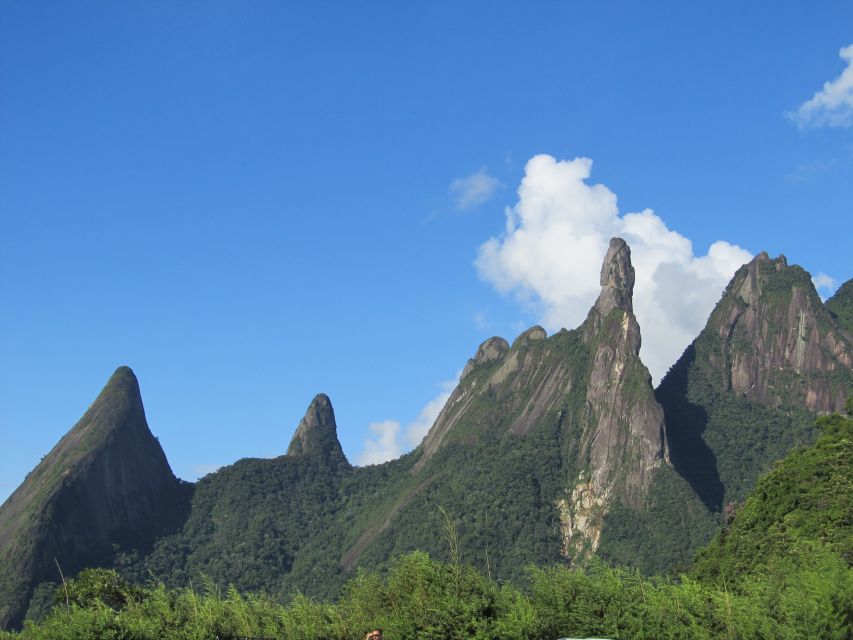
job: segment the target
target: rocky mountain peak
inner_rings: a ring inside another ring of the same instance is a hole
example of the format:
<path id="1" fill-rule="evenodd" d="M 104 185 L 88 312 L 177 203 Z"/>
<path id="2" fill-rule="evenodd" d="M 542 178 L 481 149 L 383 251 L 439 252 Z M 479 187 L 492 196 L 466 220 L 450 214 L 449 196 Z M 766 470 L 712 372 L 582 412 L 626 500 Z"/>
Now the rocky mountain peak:
<path id="1" fill-rule="evenodd" d="M 469 359 L 461 375 L 460 379 L 465 377 L 471 370 L 478 365 L 485 364 L 495 361 L 501 358 L 509 351 L 510 347 L 508 343 L 504 338 L 495 336 L 489 338 L 480 344 L 473 358 Z"/>
<path id="2" fill-rule="evenodd" d="M 287 456 L 321 456 L 328 462 L 347 463 L 337 436 L 337 427 L 333 408 L 330 400 L 327 395 L 321 393 L 315 396 L 299 424 L 287 450 Z"/>
<path id="3" fill-rule="evenodd" d="M 787 258 L 781 253 L 776 259 L 771 259 L 766 251 L 762 251 L 741 269 L 745 270 L 740 286 L 737 290 L 738 297 L 746 304 L 753 304 L 757 302 L 761 295 L 764 286 L 771 274 L 781 272 L 788 268 Z"/>
<path id="4" fill-rule="evenodd" d="M 533 342 L 543 341 L 547 338 L 547 334 L 544 328 L 538 325 L 534 325 L 519 335 L 514 341 L 512 347 L 514 350 L 523 347 L 523 346 Z"/>
<path id="5" fill-rule="evenodd" d="M 842 378 L 849 378 L 853 359 L 853 347 L 844 329 L 822 303 L 807 272 L 795 265 L 789 266 L 783 254 L 772 260 L 765 251 L 738 270 L 711 316 L 704 333 L 709 332 L 720 345 L 707 354 L 712 369 L 720 370 L 719 382 L 726 388 L 766 406 L 776 406 L 793 403 L 802 404 L 816 412 L 839 411 L 843 405 L 848 391 Z"/>
<path id="6" fill-rule="evenodd" d="M 157 536 L 173 530 L 182 517 L 189 497 L 186 487 L 173 474 L 160 444 L 149 430 L 137 379 L 130 367 L 119 367 L 82 417 L 42 460 L 0 508 L 0 585 L 6 580 L 18 580 L 22 586 L 16 599 L 5 601 L 0 596 L 0 627 L 19 624 L 36 583 L 54 576 L 53 558 L 57 558 L 66 572 L 73 573 L 85 567 L 109 563 L 116 545 L 124 549 L 145 548 Z"/>
<path id="7" fill-rule="evenodd" d="M 603 316 L 607 315 L 612 309 L 617 308 L 625 311 L 632 312 L 632 298 L 635 279 L 635 272 L 631 262 L 630 246 L 621 238 L 615 237 L 610 240 L 609 248 L 603 261 L 600 278 L 601 292 L 595 304 L 596 311 Z"/>

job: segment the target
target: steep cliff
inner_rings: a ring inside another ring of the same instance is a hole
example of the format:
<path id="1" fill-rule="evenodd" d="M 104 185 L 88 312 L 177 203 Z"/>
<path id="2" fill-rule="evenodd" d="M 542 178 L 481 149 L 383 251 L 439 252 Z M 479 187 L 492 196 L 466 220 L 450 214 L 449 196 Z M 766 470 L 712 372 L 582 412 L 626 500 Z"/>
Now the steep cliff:
<path id="1" fill-rule="evenodd" d="M 594 553 L 600 541 L 603 518 L 614 501 L 634 509 L 640 507 L 656 472 L 668 459 L 662 410 L 655 399 L 649 374 L 639 358 L 640 332 L 632 307 L 634 276 L 628 244 L 614 237 L 602 265 L 600 295 L 584 323 L 574 331 L 563 330 L 550 337 L 538 325 L 521 334 L 510 347 L 501 337 L 485 340 L 465 368 L 460 381 L 418 451 L 412 473 L 428 477 L 437 457 L 446 470 L 447 451 L 441 456 L 442 449 L 469 449 L 480 441 L 503 442 L 520 449 L 518 439 L 552 433 L 554 451 L 544 451 L 528 460 L 530 474 L 533 466 L 546 460 L 559 469 L 560 481 L 556 484 L 545 478 L 536 480 L 540 488 L 547 485 L 552 493 L 548 505 L 557 512 L 549 517 L 544 509 L 537 514 L 537 526 L 547 527 L 548 518 L 557 515 L 554 523 L 560 531 L 559 549 L 565 558 L 580 560 Z M 499 467 L 504 463 L 499 459 L 491 460 Z"/>
<path id="2" fill-rule="evenodd" d="M 327 465 L 348 465 L 346 459 L 337 436 L 337 426 L 334 413 L 330 399 L 324 394 L 318 394 L 311 403 L 305 415 L 300 422 L 293 436 L 286 454 L 293 457 L 301 456 L 320 457 Z"/>
<path id="3" fill-rule="evenodd" d="M 807 272 L 797 266 L 789 266 L 783 255 L 771 260 L 764 252 L 738 270 L 711 315 L 705 328 L 663 379 L 656 394 L 664 408 L 673 463 L 713 510 L 719 511 L 725 502 L 742 499 L 754 484 L 756 477 L 798 444 L 811 443 L 816 435 L 813 426 L 814 415 L 841 410 L 853 384 L 853 346 L 849 335 L 822 304 Z"/>
<path id="4" fill-rule="evenodd" d="M 116 546 L 122 550 L 147 550 L 155 538 L 175 528 L 184 516 L 189 493 L 188 487 L 175 478 L 160 446 L 149 430 L 136 378 L 128 367 L 120 367 L 112 376 L 95 401 L 77 423 L 44 458 L 0 508 L 0 628 L 20 624 L 35 587 L 44 580 L 59 580 L 57 562 L 68 576 L 87 566 L 111 564 Z"/>

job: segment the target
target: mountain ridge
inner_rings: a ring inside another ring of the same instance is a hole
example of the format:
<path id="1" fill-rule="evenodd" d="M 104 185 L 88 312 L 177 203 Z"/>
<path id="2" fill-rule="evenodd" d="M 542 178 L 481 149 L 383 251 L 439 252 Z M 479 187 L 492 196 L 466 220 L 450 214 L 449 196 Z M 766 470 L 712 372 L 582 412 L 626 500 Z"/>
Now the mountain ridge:
<path id="1" fill-rule="evenodd" d="M 398 459 L 370 467 L 352 467 L 340 446 L 332 401 L 324 393 L 313 397 L 284 454 L 272 459 L 242 459 L 189 485 L 176 480 L 146 423 L 137 381 L 129 368 L 119 368 L 99 396 L 110 400 L 113 413 L 90 409 L 54 449 L 73 451 L 74 469 L 101 469 L 86 456 L 108 451 L 109 434 L 139 434 L 151 452 L 149 480 L 159 478 L 172 500 L 142 499 L 140 508 L 157 527 L 141 527 L 138 538 L 123 540 L 123 556 L 81 533 L 79 544 L 92 546 L 91 561 L 116 567 L 138 583 L 153 574 L 172 586 L 184 586 L 202 572 L 223 586 L 233 581 L 239 589 L 285 595 L 296 589 L 315 597 L 333 597 L 357 568 L 385 568 L 392 557 L 418 549 L 441 554 L 442 511 L 459 520 L 458 545 L 467 560 L 501 579 L 521 579 L 527 564 L 585 564 L 594 555 L 656 573 L 682 565 L 717 529 L 725 503 L 745 494 L 766 466 L 796 445 L 814 440 L 813 415 L 843 403 L 850 389 L 850 338 L 840 322 L 847 304 L 846 288 L 823 306 L 805 271 L 762 253 L 735 274 L 703 330 L 655 390 L 639 354 L 642 333 L 633 312 L 634 273 L 628 244 L 614 237 L 602 262 L 600 294 L 580 327 L 548 335 L 541 326 L 530 327 L 511 342 L 496 336 L 482 341 L 422 444 Z M 100 456 L 110 473 L 71 474 L 78 487 L 108 486 L 117 492 L 91 501 L 106 513 L 134 491 L 117 480 L 114 461 L 134 458 L 128 447 L 119 447 L 117 456 Z M 47 571 L 27 572 L 0 574 L 0 605 L 17 592 L 14 618 L 1 610 L 0 626 L 18 622 L 37 583 L 56 578 Z M 64 468 L 52 451 L 24 483 L 31 492 L 37 478 Z M 7 502 L 0 508 L 1 553 L 10 553 L 11 519 Z M 42 552 L 41 567 L 69 551 Z"/>

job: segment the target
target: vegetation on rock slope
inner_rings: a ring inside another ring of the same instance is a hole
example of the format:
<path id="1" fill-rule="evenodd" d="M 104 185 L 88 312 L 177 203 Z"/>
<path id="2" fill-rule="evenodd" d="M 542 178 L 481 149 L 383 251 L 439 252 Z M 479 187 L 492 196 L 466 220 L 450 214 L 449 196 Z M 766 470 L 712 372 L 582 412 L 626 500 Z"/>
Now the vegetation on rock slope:
<path id="1" fill-rule="evenodd" d="M 318 638 L 357 640 L 370 628 L 382 627 L 388 640 L 407 638 L 547 639 L 590 636 L 641 639 L 795 639 L 810 637 L 832 640 L 849 638 L 853 632 L 853 569 L 851 565 L 851 465 L 853 461 L 853 419 L 834 416 L 820 419 L 821 436 L 813 447 L 797 450 L 764 477 L 730 524 L 701 554 L 693 572 L 675 579 L 643 578 L 635 572 L 594 564 L 585 572 L 558 566 L 546 569 L 529 568 L 519 586 L 494 580 L 457 558 L 459 526 L 446 519 L 443 528 L 432 532 L 444 543 L 443 563 L 420 551 L 398 557 L 385 572 L 360 572 L 348 582 L 339 601 L 330 605 L 298 595 L 284 606 L 265 596 L 242 595 L 234 588 L 220 589 L 211 579 L 202 576 L 198 588 L 168 590 L 161 584 L 134 588 L 110 570 L 88 570 L 56 593 L 56 607 L 40 625 L 29 623 L 20 634 L 0 632 L 0 640 L 119 638 L 128 640 L 232 638 L 259 636 L 298 640 Z"/>

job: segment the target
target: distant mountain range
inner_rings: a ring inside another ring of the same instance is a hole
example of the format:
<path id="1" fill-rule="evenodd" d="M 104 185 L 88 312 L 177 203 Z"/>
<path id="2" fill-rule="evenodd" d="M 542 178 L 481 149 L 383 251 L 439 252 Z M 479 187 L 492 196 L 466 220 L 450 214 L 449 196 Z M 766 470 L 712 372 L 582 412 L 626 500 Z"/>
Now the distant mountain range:
<path id="1" fill-rule="evenodd" d="M 627 243 L 615 237 L 602 264 L 600 295 L 581 327 L 549 336 L 540 326 L 525 331 L 511 344 L 496 336 L 481 344 L 424 441 L 413 451 L 392 462 L 361 468 L 350 466 L 340 446 L 332 403 L 323 393 L 313 399 L 285 454 L 275 459 L 243 459 L 192 484 L 176 479 L 148 427 L 136 378 L 126 366 L 118 369 L 88 411 L 0 507 L 0 628 L 13 627 L 42 611 L 63 571 L 68 575 L 90 566 L 113 567 L 137 582 L 153 576 L 173 586 L 186 585 L 203 573 L 219 583 L 286 596 L 297 590 L 312 596 L 334 596 L 358 567 L 381 568 L 398 554 L 417 549 L 443 553 L 442 512 L 456 521 L 461 558 L 500 579 L 519 579 L 528 563 L 584 565 L 593 555 L 652 573 L 688 566 L 697 547 L 707 543 L 764 472 L 796 446 L 816 441 L 815 415 L 842 411 L 853 387 L 853 281 L 848 281 L 824 305 L 805 270 L 763 253 L 737 271 L 702 331 L 655 389 L 639 355 L 641 330 L 633 313 L 634 272 Z"/>

